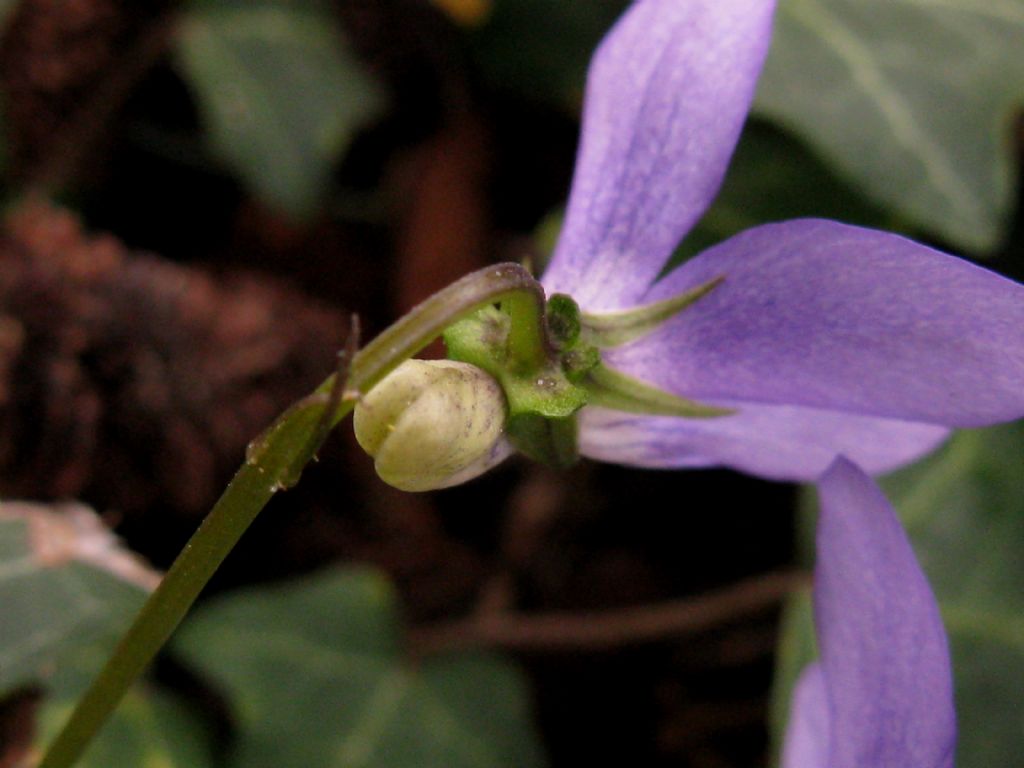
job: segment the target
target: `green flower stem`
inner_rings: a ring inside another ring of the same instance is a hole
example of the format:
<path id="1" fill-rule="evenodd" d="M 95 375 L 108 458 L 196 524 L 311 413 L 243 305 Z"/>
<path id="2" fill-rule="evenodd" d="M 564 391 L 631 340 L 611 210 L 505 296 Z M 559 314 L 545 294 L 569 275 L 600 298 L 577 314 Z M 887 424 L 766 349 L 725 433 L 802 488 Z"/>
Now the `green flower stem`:
<path id="1" fill-rule="evenodd" d="M 544 290 L 523 267 L 512 262 L 483 269 L 462 278 L 423 302 L 369 343 L 353 359 L 349 388 L 362 392 L 367 391 L 400 364 L 438 337 L 444 329 L 485 306 L 499 302 L 512 317 L 512 353 L 519 361 L 540 364 L 546 359 L 549 347 L 544 330 Z M 326 393 L 333 383 L 329 378 L 317 391 Z"/>
<path id="2" fill-rule="evenodd" d="M 554 355 L 554 349 L 548 338 L 543 309 L 543 298 L 541 311 L 537 311 L 534 302 L 535 296 L 520 291 L 507 297 L 502 303 L 502 309 L 512 317 L 509 333 L 508 344 L 514 367 L 521 371 L 541 370 Z"/>
<path id="3" fill-rule="evenodd" d="M 368 391 L 388 373 L 439 336 L 447 326 L 494 302 L 506 303 L 515 323 L 530 331 L 517 334 L 515 353 L 522 360 L 538 359 L 546 353 L 543 290 L 524 268 L 514 264 L 502 264 L 470 274 L 423 302 L 355 354 L 349 366 L 342 396 L 338 399 L 334 375 L 328 378 L 316 391 L 288 409 L 264 434 L 250 445 L 246 461 L 141 610 L 135 620 L 42 759 L 38 768 L 69 768 L 76 762 L 130 687 L 170 637 L 206 584 L 268 500 L 278 491 L 293 485 L 326 436 L 325 424 L 334 427 L 352 410 L 359 393 Z"/>

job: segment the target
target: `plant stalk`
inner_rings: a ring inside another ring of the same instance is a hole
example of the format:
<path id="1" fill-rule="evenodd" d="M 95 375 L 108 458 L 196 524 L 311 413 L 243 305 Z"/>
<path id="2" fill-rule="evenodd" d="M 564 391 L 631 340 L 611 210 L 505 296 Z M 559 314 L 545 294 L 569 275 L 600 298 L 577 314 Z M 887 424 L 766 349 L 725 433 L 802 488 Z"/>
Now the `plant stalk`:
<path id="1" fill-rule="evenodd" d="M 537 329 L 533 339 L 520 338 L 523 356 L 531 357 L 545 353 L 543 289 L 524 268 L 515 264 L 499 264 L 468 275 L 424 301 L 351 357 L 347 370 L 331 376 L 310 395 L 290 407 L 269 429 L 249 446 L 246 461 L 150 597 L 39 763 L 39 768 L 70 768 L 81 756 L 130 687 L 170 637 L 221 563 L 274 494 L 295 484 L 306 464 L 314 457 L 330 429 L 351 412 L 357 399 L 399 365 L 441 335 L 445 328 L 489 304 L 509 300 L 526 326 Z"/>

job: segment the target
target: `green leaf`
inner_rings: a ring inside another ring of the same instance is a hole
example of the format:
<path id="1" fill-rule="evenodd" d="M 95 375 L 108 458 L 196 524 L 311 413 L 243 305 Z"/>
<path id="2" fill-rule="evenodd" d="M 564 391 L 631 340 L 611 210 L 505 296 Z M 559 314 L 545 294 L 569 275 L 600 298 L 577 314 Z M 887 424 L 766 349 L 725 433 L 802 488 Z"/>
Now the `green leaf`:
<path id="1" fill-rule="evenodd" d="M 778 754 L 782 745 L 782 738 L 788 721 L 790 704 L 797 681 L 804 668 L 816 657 L 817 651 L 813 620 L 813 608 L 810 589 L 794 594 L 784 606 L 779 632 L 778 649 L 775 662 L 774 681 L 770 710 L 770 728 L 775 748 L 773 753 Z"/>
<path id="2" fill-rule="evenodd" d="M 377 114 L 383 102 L 376 86 L 345 49 L 343 35 L 328 6 L 313 0 L 202 0 L 193 4 L 182 20 L 177 51 L 183 70 L 195 93 L 202 116 L 216 150 L 254 192 L 270 204 L 295 217 L 307 217 L 314 212 L 328 184 L 332 167 L 347 147 L 356 130 Z"/>
<path id="3" fill-rule="evenodd" d="M 1024 721 L 1021 717 L 1024 686 L 1024 425 L 1018 424 L 958 433 L 945 448 L 919 464 L 887 478 L 883 486 L 899 512 L 937 596 L 951 641 L 959 725 L 958 768 L 983 768 L 1015 764 L 1024 752 Z M 781 640 L 780 651 L 789 661 L 776 679 L 775 710 L 788 709 L 788 691 L 796 672 L 810 660 L 811 627 L 806 622 L 801 631 L 791 632 Z M 806 527 L 813 525 L 812 515 L 806 515 Z"/>
<path id="4" fill-rule="evenodd" d="M 77 768 L 110 768 L 114 766 L 141 766 L 145 768 L 212 768 L 214 764 L 208 734 L 190 711 L 174 698 L 148 685 L 139 685 L 127 694 L 110 720 L 77 764 Z M 109 644 L 105 647 L 92 649 L 75 658 L 51 681 L 45 706 L 40 719 L 41 745 L 53 737 L 70 714 L 78 697 L 88 684 L 113 646 Z"/>
<path id="5" fill-rule="evenodd" d="M 1024 424 L 1015 424 L 987 430 L 960 433 L 942 453 L 891 478 L 884 486 L 899 510 L 925 570 L 935 590 L 951 640 L 960 730 L 957 765 L 961 768 L 979 768 L 1014 764 L 1024 752 L 1024 583 Z"/>
<path id="6" fill-rule="evenodd" d="M 77 700 L 113 649 L 123 630 L 159 577 L 122 547 L 92 511 L 78 504 L 45 505 L 11 501 L 0 506 L 0 605 L 4 606 L 0 628 L 0 696 L 22 686 L 41 685 L 46 693 L 39 719 L 39 747 L 57 732 Z M 83 768 L 108 768 L 112 766 L 148 766 L 164 768 L 204 768 L 212 765 L 205 736 L 181 705 L 155 689 L 134 689 L 80 763 Z"/>
<path id="7" fill-rule="evenodd" d="M 387 582 L 374 572 L 352 570 L 327 572 L 291 584 L 236 593 L 206 604 L 187 622 L 175 640 L 174 649 L 222 689 L 236 717 L 237 741 L 230 765 L 248 768 L 283 768 L 373 766 L 381 768 L 465 768 L 544 765 L 529 722 L 524 681 L 505 661 L 484 654 L 462 654 L 412 663 L 402 655 L 398 603 Z"/>
<path id="8" fill-rule="evenodd" d="M 708 211 L 678 248 L 666 267 L 666 271 L 702 251 L 746 229 L 770 222 L 803 217 L 830 218 L 848 223 L 892 230 L 901 228 L 899 222 L 885 215 L 880 208 L 872 205 L 843 183 L 799 141 L 765 122 L 753 120 L 747 124 L 733 157 L 721 190 Z"/>
<path id="9" fill-rule="evenodd" d="M 0 603 L 3 607 L 3 619 L 0 623 L 0 694 L 22 685 L 45 682 L 50 672 L 80 647 L 115 636 L 125 627 L 158 577 L 117 546 L 116 541 L 91 511 L 81 505 L 67 504 L 52 508 L 44 505 L 11 502 L 0 505 Z"/>
<path id="10" fill-rule="evenodd" d="M 721 189 L 707 212 L 679 246 L 664 268 L 663 274 L 704 250 L 748 228 L 771 222 L 804 217 L 828 218 L 858 225 L 897 231 L 906 229 L 906 224 L 885 213 L 842 182 L 798 140 L 766 122 L 754 119 L 748 122 L 737 146 Z M 545 256 L 536 266 L 536 273 L 542 274 L 548 258 L 554 249 L 563 223 L 564 211 L 558 210 L 548 214 L 533 233 L 537 252 Z"/>
<path id="11" fill-rule="evenodd" d="M 1014 169 L 1010 149 L 1012 109 L 1024 102 L 1024 7 L 1020 0 L 782 0 L 776 18 L 774 40 L 754 107 L 796 131 L 870 195 L 959 246 L 970 250 L 989 250 L 998 243 L 1010 209 Z"/>

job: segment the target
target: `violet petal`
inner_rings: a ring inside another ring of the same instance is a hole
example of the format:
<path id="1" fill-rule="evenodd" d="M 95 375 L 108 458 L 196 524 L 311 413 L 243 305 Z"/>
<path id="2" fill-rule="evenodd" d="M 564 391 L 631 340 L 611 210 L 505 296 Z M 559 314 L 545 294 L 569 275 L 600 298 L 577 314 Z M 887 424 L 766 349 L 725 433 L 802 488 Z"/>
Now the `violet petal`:
<path id="1" fill-rule="evenodd" d="M 792 705 L 781 758 L 781 768 L 828 768 L 829 741 L 831 726 L 827 691 L 821 665 L 816 663 L 807 667 L 801 675 L 794 690 Z"/>
<path id="2" fill-rule="evenodd" d="M 588 312 L 629 307 L 658 275 L 677 243 L 699 218 L 717 192 L 750 105 L 770 39 L 773 0 L 637 0 L 602 42 L 591 63 L 575 176 L 562 235 L 543 282 L 549 291 L 570 293 Z"/>
<path id="3" fill-rule="evenodd" d="M 950 768 L 953 763 L 956 731 L 951 669 L 947 640 L 937 603 L 902 527 L 893 510 L 875 484 L 855 465 L 840 457 L 819 483 L 821 511 L 818 523 L 814 597 L 816 624 L 830 719 L 829 758 L 824 768 Z"/>
<path id="4" fill-rule="evenodd" d="M 808 482 L 816 480 L 840 453 L 852 457 L 873 474 L 887 471 L 914 460 L 934 449 L 949 434 L 947 429 L 933 425 L 876 418 L 799 407 L 733 403 L 718 403 L 739 409 L 735 415 L 703 419 L 643 416 L 590 407 L 581 412 L 579 443 L 581 454 L 612 463 L 659 468 L 724 466 L 769 479 Z"/>
<path id="5" fill-rule="evenodd" d="M 1024 287 L 972 264 L 895 235 L 809 218 L 750 229 L 701 254 L 658 283 L 642 299 L 655 302 L 724 275 L 724 283 L 648 336 L 605 354 L 609 366 L 666 390 L 702 402 L 736 401 L 796 405 L 951 426 L 977 426 L 1024 416 Z"/>

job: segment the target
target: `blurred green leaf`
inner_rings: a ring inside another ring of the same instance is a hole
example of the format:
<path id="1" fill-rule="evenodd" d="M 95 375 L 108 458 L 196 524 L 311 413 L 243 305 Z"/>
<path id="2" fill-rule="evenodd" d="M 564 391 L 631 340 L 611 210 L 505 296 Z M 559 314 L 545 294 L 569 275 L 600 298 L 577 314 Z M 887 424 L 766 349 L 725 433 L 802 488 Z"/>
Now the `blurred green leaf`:
<path id="1" fill-rule="evenodd" d="M 1016 764 L 1024 750 L 1024 507 L 1024 425 L 1018 424 L 958 433 L 945 448 L 919 464 L 891 476 L 882 484 L 905 524 L 919 558 L 935 590 L 951 640 L 959 724 L 958 768 L 984 768 Z M 812 629 L 806 626 L 781 638 L 780 651 L 789 661 L 776 680 L 775 709 L 788 708 L 788 693 L 795 671 L 810 661 L 809 639 Z M 804 516 L 809 528 L 813 515 Z"/>
<path id="2" fill-rule="evenodd" d="M 771 222 L 803 217 L 829 218 L 853 224 L 898 231 L 905 228 L 902 222 L 893 219 L 842 182 L 799 141 L 767 122 L 752 119 L 747 125 L 741 137 L 721 189 L 707 212 L 679 246 L 665 267 L 665 273 L 700 252 L 748 228 Z M 538 252 L 544 256 L 535 268 L 541 272 L 554 248 L 563 222 L 564 211 L 558 210 L 548 215 L 535 229 L 534 238 Z"/>
<path id="3" fill-rule="evenodd" d="M 485 75 L 496 87 L 515 91 L 524 97 L 577 107 L 581 101 L 587 67 L 594 50 L 603 35 L 628 4 L 625 0 L 496 0 L 487 21 L 472 37 L 476 57 Z"/>
<path id="4" fill-rule="evenodd" d="M 1011 205 L 1014 167 L 1010 149 L 1012 107 L 1024 104 L 1024 8 L 1022 0 L 782 0 L 777 14 L 773 44 L 754 108 L 801 134 L 849 178 L 875 198 L 963 248 L 984 251 L 997 245 Z"/>
<path id="5" fill-rule="evenodd" d="M 936 592 L 951 639 L 960 730 L 957 766 L 961 768 L 986 768 L 1017 763 L 1024 752 L 1024 424 L 1014 424 L 987 430 L 959 433 L 945 450 L 919 465 L 893 476 L 884 486 L 900 512 L 922 564 Z"/>
<path id="6" fill-rule="evenodd" d="M 843 183 L 800 142 L 765 122 L 755 120 L 748 123 L 742 135 L 720 191 L 709 210 L 683 242 L 669 263 L 668 268 L 748 228 L 770 222 L 809 216 L 841 220 L 848 223 L 893 229 L 899 225 Z"/>
<path id="7" fill-rule="evenodd" d="M 130 691 L 76 766 L 80 768 L 111 768 L 117 766 L 140 766 L 156 768 L 210 768 L 214 765 L 208 735 L 192 713 L 175 699 L 150 686 L 139 684 Z M 40 717 L 41 745 L 51 739 L 70 715 L 76 701 L 113 648 L 113 643 L 89 648 L 72 658 L 48 684 L 46 704 Z"/>
<path id="8" fill-rule="evenodd" d="M 332 168 L 347 147 L 356 130 L 377 114 L 383 102 L 376 86 L 346 50 L 343 35 L 328 5 L 312 0 L 198 0 L 184 16 L 178 41 L 178 58 L 198 100 L 199 108 L 215 149 L 260 198 L 293 217 L 307 217 L 314 212 L 328 184 Z"/>
<path id="9" fill-rule="evenodd" d="M 45 505 L 11 501 L 0 505 L 0 605 L 4 606 L 0 626 L 0 696 L 22 686 L 41 685 L 46 693 L 39 719 L 40 745 L 54 735 L 105 660 L 159 576 L 121 547 L 92 511 L 77 504 Z M 211 765 L 205 737 L 180 705 L 157 691 L 138 687 L 132 691 L 80 763 L 85 768 L 109 768 L 113 766 L 161 766 L 167 768 L 202 768 Z"/>
<path id="10" fill-rule="evenodd" d="M 83 646 L 115 636 L 123 630 L 148 593 L 139 582 L 154 584 L 156 576 L 139 565 L 132 570 L 130 555 L 118 548 L 114 538 L 88 508 L 67 503 L 53 508 L 39 504 L 10 502 L 0 505 L 0 603 L 3 607 L 3 619 L 0 623 L 0 694 L 22 685 L 43 682 L 62 661 Z"/>
<path id="11" fill-rule="evenodd" d="M 175 650 L 223 690 L 237 720 L 237 741 L 231 765 L 248 768 L 284 768 L 374 766 L 381 768 L 470 768 L 544 765 L 540 750 L 530 725 L 524 682 L 508 664 L 493 656 L 463 654 L 412 663 L 402 655 L 397 599 L 382 576 L 366 571 L 335 571 L 283 586 L 250 590 L 218 599 L 202 607 L 185 625 L 174 643 Z"/>
<path id="12" fill-rule="evenodd" d="M 817 651 L 813 620 L 813 608 L 810 590 L 806 589 L 792 596 L 784 606 L 780 627 L 774 674 L 774 687 L 770 704 L 770 728 L 775 748 L 774 752 L 778 755 L 789 716 L 790 703 L 794 689 L 801 672 L 816 657 Z"/>

